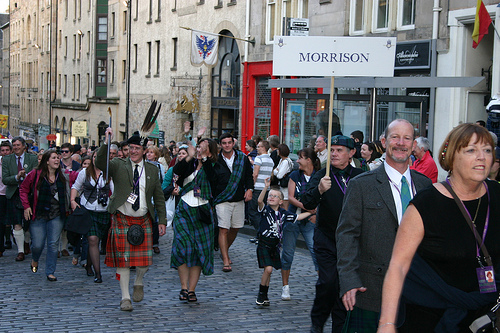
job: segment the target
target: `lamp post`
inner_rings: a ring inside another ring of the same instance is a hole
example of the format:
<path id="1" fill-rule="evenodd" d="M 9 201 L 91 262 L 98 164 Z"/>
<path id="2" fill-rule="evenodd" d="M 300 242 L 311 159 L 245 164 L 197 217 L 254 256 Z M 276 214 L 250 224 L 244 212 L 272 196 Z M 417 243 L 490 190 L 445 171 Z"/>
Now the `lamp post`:
<path id="1" fill-rule="evenodd" d="M 125 139 L 129 137 L 129 125 L 130 103 L 130 72 L 131 50 L 131 38 L 132 4 L 132 0 L 128 0 L 124 2 L 128 9 L 128 19 L 127 40 L 127 68 L 126 91 L 126 118 Z"/>

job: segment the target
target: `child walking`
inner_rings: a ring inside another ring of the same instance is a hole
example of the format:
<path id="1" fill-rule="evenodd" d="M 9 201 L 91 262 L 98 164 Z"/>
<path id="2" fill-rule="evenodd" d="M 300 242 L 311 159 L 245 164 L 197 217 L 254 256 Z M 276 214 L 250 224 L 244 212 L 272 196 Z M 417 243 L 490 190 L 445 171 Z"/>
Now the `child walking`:
<path id="1" fill-rule="evenodd" d="M 283 202 L 283 193 L 279 190 L 271 189 L 268 194 L 267 205 L 264 204 L 264 198 L 270 183 L 270 178 L 265 179 L 265 186 L 258 198 L 258 210 L 261 215 L 258 237 L 257 258 L 258 258 L 259 268 L 264 268 L 256 304 L 262 306 L 269 306 L 270 302 L 268 298 L 268 292 L 270 279 L 273 269 L 281 269 L 281 263 L 279 249 L 280 243 L 282 236 L 282 229 L 285 221 L 294 223 L 297 219 L 301 220 L 311 215 L 308 211 L 298 215 L 287 211 L 280 207 Z"/>

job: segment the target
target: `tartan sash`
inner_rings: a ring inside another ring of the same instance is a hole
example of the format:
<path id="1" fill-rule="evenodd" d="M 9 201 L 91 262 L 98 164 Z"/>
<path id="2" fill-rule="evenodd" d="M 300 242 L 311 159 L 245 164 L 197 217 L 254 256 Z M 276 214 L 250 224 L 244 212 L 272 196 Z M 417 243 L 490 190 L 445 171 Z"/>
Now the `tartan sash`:
<path id="1" fill-rule="evenodd" d="M 190 191 L 194 189 L 195 185 L 199 186 L 200 188 L 200 198 L 206 200 L 210 200 L 211 198 L 211 187 L 206 174 L 203 167 L 202 167 L 191 182 L 182 187 L 180 195 L 181 197 Z"/>
<path id="2" fill-rule="evenodd" d="M 222 192 L 215 198 L 213 204 L 215 205 L 227 201 L 233 197 L 236 192 L 243 172 L 244 166 L 244 159 L 247 156 L 241 152 L 235 150 L 235 155 L 236 153 L 235 159 L 233 163 L 233 170 L 230 177 L 227 185 L 223 192 Z"/>

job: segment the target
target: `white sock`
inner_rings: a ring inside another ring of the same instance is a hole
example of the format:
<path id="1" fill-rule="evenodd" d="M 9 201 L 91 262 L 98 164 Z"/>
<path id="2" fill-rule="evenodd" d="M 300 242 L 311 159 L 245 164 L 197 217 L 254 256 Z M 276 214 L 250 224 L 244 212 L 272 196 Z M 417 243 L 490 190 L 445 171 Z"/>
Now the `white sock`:
<path id="1" fill-rule="evenodd" d="M 149 269 L 148 266 L 139 266 L 141 267 L 136 267 L 136 278 L 134 284 L 135 285 L 143 285 L 143 278 L 145 274 L 148 270 Z"/>
<path id="2" fill-rule="evenodd" d="M 18 250 L 18 253 L 24 253 L 24 243 L 25 239 L 24 234 L 24 230 L 22 229 L 18 230 L 13 230 L 13 234 L 16 241 L 17 246 Z"/>
<path id="3" fill-rule="evenodd" d="M 130 268 L 126 267 L 127 268 L 122 268 L 118 267 L 116 272 L 119 279 L 120 287 L 122 295 L 122 300 L 125 299 L 130 299 L 129 287 L 130 275 Z"/>

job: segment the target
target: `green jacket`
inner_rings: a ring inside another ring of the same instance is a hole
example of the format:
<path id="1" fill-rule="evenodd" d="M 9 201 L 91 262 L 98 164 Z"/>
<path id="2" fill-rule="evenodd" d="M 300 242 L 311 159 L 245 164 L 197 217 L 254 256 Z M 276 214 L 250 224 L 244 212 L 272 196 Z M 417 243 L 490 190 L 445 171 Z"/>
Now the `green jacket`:
<path id="1" fill-rule="evenodd" d="M 14 194 L 18 188 L 19 182 L 15 179 L 18 173 L 17 164 L 17 160 L 16 155 L 13 153 L 3 157 L 2 164 L 2 181 L 7 187 L 6 191 L 6 195 L 7 199 L 11 199 Z M 38 156 L 30 153 L 25 153 L 23 166 L 27 176 L 27 174 L 38 166 Z"/>
<path id="2" fill-rule="evenodd" d="M 118 208 L 124 204 L 133 190 L 133 172 L 131 162 L 129 158 L 115 158 L 110 161 L 109 168 L 109 172 L 114 184 L 114 191 L 110 199 L 108 207 L 108 212 L 114 214 Z M 155 208 L 158 215 L 160 224 L 166 224 L 166 210 L 165 203 L 160 181 L 158 177 L 158 169 L 155 165 L 144 162 L 146 181 L 145 191 L 148 210 L 154 220 L 155 214 Z M 103 144 L 98 151 L 95 161 L 96 167 L 104 171 L 106 170 L 107 154 L 107 145 Z"/>

